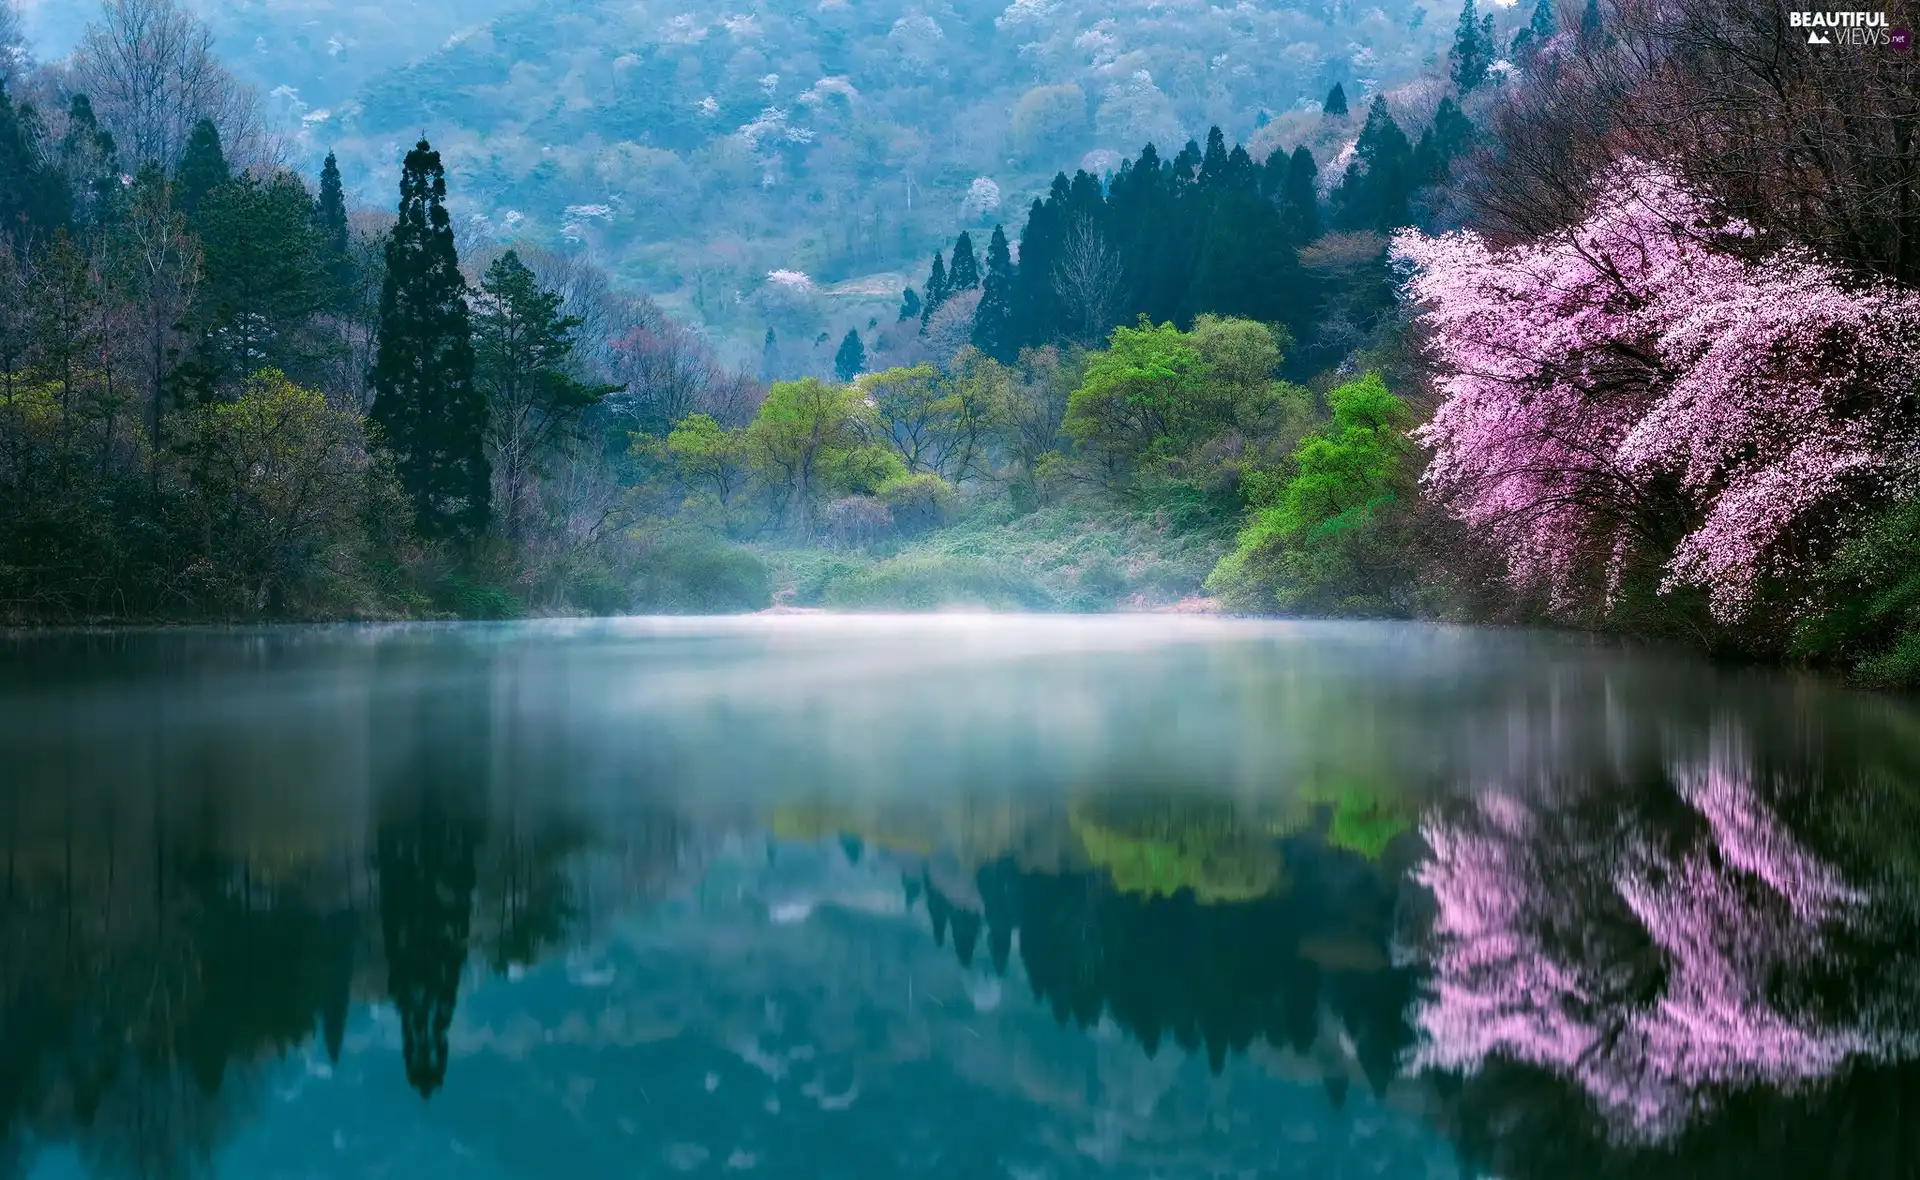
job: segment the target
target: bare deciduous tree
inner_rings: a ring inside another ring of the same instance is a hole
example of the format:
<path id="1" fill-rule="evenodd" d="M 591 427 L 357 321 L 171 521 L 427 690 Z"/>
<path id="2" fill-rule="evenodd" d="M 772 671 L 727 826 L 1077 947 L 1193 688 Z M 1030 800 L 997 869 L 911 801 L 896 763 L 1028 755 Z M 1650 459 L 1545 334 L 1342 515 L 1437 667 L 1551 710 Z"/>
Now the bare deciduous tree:
<path id="1" fill-rule="evenodd" d="M 271 162 L 274 150 L 262 126 L 254 90 L 238 82 L 216 58 L 211 29 L 172 0 L 105 0 L 99 19 L 88 25 L 72 58 L 72 87 L 90 96 L 100 121 L 111 131 L 128 166 L 154 162 L 171 170 L 179 161 L 195 123 L 206 117 L 219 128 L 228 160 L 242 167 Z"/>
<path id="2" fill-rule="evenodd" d="M 1122 296 L 1124 275 L 1120 253 L 1108 244 L 1104 234 L 1088 218 L 1082 217 L 1068 228 L 1053 275 L 1053 288 L 1068 313 L 1079 324 L 1079 336 L 1082 342 L 1091 345 L 1101 340 L 1112 326 Z"/>

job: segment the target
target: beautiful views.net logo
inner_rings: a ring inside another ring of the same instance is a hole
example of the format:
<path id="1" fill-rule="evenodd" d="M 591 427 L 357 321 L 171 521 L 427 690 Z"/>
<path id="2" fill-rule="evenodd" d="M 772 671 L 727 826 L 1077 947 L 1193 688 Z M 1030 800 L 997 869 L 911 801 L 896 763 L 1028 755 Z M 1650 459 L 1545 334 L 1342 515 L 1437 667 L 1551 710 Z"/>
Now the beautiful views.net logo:
<path id="1" fill-rule="evenodd" d="M 1814 45 L 1882 46 L 1902 50 L 1908 47 L 1909 38 L 1907 29 L 1891 29 L 1888 14 L 1884 12 L 1847 11 L 1843 12 L 1793 12 L 1789 14 L 1789 27 L 1807 30 L 1807 44 Z"/>

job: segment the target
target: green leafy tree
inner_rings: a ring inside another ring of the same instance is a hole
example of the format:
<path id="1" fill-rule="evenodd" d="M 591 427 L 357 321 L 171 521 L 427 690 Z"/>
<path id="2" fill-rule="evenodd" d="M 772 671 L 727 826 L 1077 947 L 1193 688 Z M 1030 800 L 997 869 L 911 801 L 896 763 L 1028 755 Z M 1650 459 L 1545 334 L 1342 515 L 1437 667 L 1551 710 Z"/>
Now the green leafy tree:
<path id="1" fill-rule="evenodd" d="M 1090 356 L 1080 387 L 1072 392 L 1062 426 L 1109 487 L 1124 487 L 1137 472 L 1167 458 L 1178 445 L 1173 436 L 1183 409 L 1199 396 L 1206 366 L 1191 338 L 1169 323 L 1155 325 L 1143 320 L 1137 328 L 1115 328 L 1108 348 Z"/>
<path id="2" fill-rule="evenodd" d="M 1348 101 L 1343 86 L 1336 82 L 1331 88 L 1323 103 L 1322 108 L 1324 114 L 1334 116 L 1346 116 L 1349 112 Z"/>
<path id="3" fill-rule="evenodd" d="M 176 172 L 174 190 L 180 209 L 192 219 L 197 219 L 202 202 L 232 179 L 218 129 L 212 120 L 203 118 L 193 127 Z"/>
<path id="4" fill-rule="evenodd" d="M 857 387 L 824 382 L 812 377 L 774 384 L 746 432 L 745 451 L 751 468 L 781 502 L 780 513 L 787 526 L 802 536 L 811 537 L 820 522 L 822 506 L 830 499 L 857 493 L 871 494 L 888 480 L 907 474 L 894 449 L 876 439 L 873 419 Z"/>
<path id="5" fill-rule="evenodd" d="M 486 530 L 489 518 L 491 473 L 485 450 L 489 416 L 487 399 L 475 385 L 470 313 L 445 203 L 446 187 L 440 156 L 423 138 L 409 153 L 403 165 L 398 216 L 387 244 L 376 355 L 369 381 L 376 393 L 370 419 L 382 444 L 393 454 L 401 482 L 413 504 L 416 529 L 422 537 L 473 540 Z"/>
<path id="6" fill-rule="evenodd" d="M 232 400 L 200 405 L 182 412 L 171 429 L 181 512 L 201 558 L 190 567 L 200 600 L 232 617 L 306 615 L 352 605 L 372 472 L 358 415 L 330 407 L 320 393 L 293 385 L 281 372 L 268 369 L 251 376 Z"/>
<path id="7" fill-rule="evenodd" d="M 1861 682 L 1884 687 L 1920 686 L 1920 497 L 1910 497 L 1885 508 L 1864 522 L 1817 578 L 1818 607 L 1799 624 L 1793 647 L 1803 657 L 1848 666 Z"/>
<path id="8" fill-rule="evenodd" d="M 1331 422 L 1302 440 L 1291 458 L 1291 475 L 1265 503 L 1257 506 L 1231 552 L 1208 578 L 1208 588 L 1237 608 L 1325 614 L 1397 614 L 1406 582 L 1405 545 L 1392 535 L 1409 488 L 1410 412 L 1373 372 L 1330 391 Z"/>
<path id="9" fill-rule="evenodd" d="M 835 374 L 841 382 L 852 381 L 866 366 L 866 353 L 864 345 L 856 329 L 849 329 L 839 345 L 834 358 Z"/>
<path id="10" fill-rule="evenodd" d="M 667 437 L 666 446 L 683 481 L 700 492 L 711 496 L 721 509 L 727 509 L 746 488 L 749 478 L 744 430 L 727 430 L 708 414 L 694 413 L 681 420 Z"/>
<path id="11" fill-rule="evenodd" d="M 586 412 L 622 387 L 588 383 L 573 375 L 575 336 L 584 320 L 562 314 L 562 295 L 543 288 L 515 251 L 508 250 L 491 264 L 481 282 L 473 324 L 475 383 L 486 399 L 501 518 L 509 540 L 524 537 L 533 481 L 545 473 L 547 462 L 566 445 Z"/>
<path id="12" fill-rule="evenodd" d="M 1002 227 L 995 225 L 987 252 L 987 265 L 980 302 L 975 312 L 972 334 L 972 344 L 983 353 L 1002 363 L 1010 362 L 1017 353 L 1021 329 L 1015 320 L 1015 269 L 1012 262 L 1009 244 Z"/>

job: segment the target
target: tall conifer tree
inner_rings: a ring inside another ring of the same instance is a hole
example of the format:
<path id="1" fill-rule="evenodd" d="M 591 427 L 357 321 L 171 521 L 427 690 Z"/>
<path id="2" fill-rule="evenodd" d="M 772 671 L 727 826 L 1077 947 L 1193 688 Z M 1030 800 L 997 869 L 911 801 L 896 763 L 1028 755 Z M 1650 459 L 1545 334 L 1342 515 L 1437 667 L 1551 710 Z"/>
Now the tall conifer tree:
<path id="1" fill-rule="evenodd" d="M 972 343 L 985 354 L 1003 362 L 1011 362 L 1019 351 L 1019 329 L 1014 320 L 1014 287 L 1015 273 L 1008 241 L 1001 226 L 996 225 L 989 242 L 981 300 L 976 310 L 972 333 Z"/>
<path id="2" fill-rule="evenodd" d="M 1387 232 L 1408 223 L 1407 201 L 1414 184 L 1412 150 L 1405 136 L 1392 117 L 1383 96 L 1375 96 L 1352 158 L 1335 197 L 1341 228 Z"/>
<path id="3" fill-rule="evenodd" d="M 472 540 L 485 531 L 489 519 L 491 470 L 485 451 L 489 405 L 475 386 L 470 314 L 445 201 L 445 176 L 439 154 L 423 138 L 404 160 L 397 220 L 387 244 L 376 354 L 369 380 L 376 394 L 369 418 L 384 446 L 394 454 L 401 482 L 414 504 L 416 529 L 422 537 Z"/>
<path id="4" fill-rule="evenodd" d="M 1281 196 L 1282 209 L 1290 235 L 1297 244 L 1305 244 L 1318 238 L 1320 234 L 1317 182 L 1317 168 L 1313 155 L 1305 144 L 1300 144 L 1287 160 L 1287 170 Z"/>
<path id="5" fill-rule="evenodd" d="M 925 288 L 925 295 L 922 303 L 921 320 L 923 328 L 945 300 L 949 292 L 949 279 L 941 251 L 936 251 L 929 276 Z"/>
<path id="6" fill-rule="evenodd" d="M 948 271 L 947 292 L 951 294 L 976 289 L 980 283 L 980 269 L 970 233 L 963 230 L 955 240 L 952 258 Z"/>
<path id="7" fill-rule="evenodd" d="M 1323 103 L 1323 114 L 1338 116 L 1346 116 L 1349 112 L 1348 101 L 1343 86 L 1339 83 L 1334 83 Z"/>
<path id="8" fill-rule="evenodd" d="M 1464 0 L 1450 56 L 1450 75 L 1458 91 L 1464 95 L 1484 81 L 1491 63 L 1490 46 L 1477 14 L 1474 0 Z"/>
<path id="9" fill-rule="evenodd" d="M 177 170 L 174 192 L 180 208 L 190 218 L 197 217 L 201 206 L 208 196 L 232 178 L 217 128 L 211 120 L 203 118 L 195 124 Z"/>
<path id="10" fill-rule="evenodd" d="M 850 328 L 842 339 L 834 358 L 835 374 L 842 383 L 850 382 L 865 369 L 867 359 L 864 345 L 857 330 Z"/>
<path id="11" fill-rule="evenodd" d="M 343 188 L 335 154 L 331 150 L 324 161 L 315 211 L 318 252 L 329 283 L 331 298 L 336 307 L 343 307 L 350 298 L 354 283 L 354 266 L 351 258 L 349 228 Z"/>

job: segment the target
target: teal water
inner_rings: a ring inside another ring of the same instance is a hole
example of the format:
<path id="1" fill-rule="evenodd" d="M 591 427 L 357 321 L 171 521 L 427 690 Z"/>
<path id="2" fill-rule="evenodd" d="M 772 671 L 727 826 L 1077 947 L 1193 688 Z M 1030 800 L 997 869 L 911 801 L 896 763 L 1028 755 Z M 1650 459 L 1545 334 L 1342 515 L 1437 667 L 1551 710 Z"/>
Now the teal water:
<path id="1" fill-rule="evenodd" d="M 756 616 L 744 619 L 53 634 L 0 641 L 0 1176 L 981 1177 L 1902 1176 L 1920 1173 L 1920 708 L 1785 674 L 1735 671 L 1565 636 L 1415 626 L 1134 618 Z"/>

